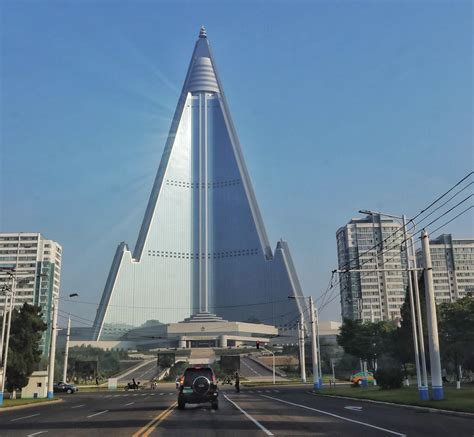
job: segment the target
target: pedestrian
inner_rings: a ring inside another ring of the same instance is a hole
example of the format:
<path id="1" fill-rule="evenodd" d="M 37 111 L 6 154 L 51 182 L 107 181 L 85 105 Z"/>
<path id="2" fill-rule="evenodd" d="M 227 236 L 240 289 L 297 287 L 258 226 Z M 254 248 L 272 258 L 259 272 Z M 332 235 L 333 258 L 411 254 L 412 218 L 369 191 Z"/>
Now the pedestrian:
<path id="1" fill-rule="evenodd" d="M 238 372 L 235 372 L 235 386 L 237 393 L 240 393 L 240 378 Z"/>
<path id="2" fill-rule="evenodd" d="M 96 379 L 96 385 L 99 385 L 99 381 L 97 376 Z"/>

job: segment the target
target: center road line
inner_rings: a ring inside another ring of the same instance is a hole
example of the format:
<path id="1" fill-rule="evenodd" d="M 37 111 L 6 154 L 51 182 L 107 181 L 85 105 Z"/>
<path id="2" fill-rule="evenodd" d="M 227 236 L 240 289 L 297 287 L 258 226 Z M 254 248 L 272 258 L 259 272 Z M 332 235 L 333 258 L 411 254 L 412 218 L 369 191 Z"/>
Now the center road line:
<path id="1" fill-rule="evenodd" d="M 105 410 L 97 413 L 95 413 L 91 415 L 87 416 L 87 418 L 89 418 L 105 413 L 109 411 L 110 410 Z"/>
<path id="2" fill-rule="evenodd" d="M 134 404 L 134 402 L 131 402 L 126 404 L 124 405 L 127 406 Z"/>
<path id="3" fill-rule="evenodd" d="M 158 425 L 162 422 L 172 413 L 173 409 L 177 406 L 177 402 L 172 403 L 167 409 L 163 411 L 157 416 L 153 419 L 147 424 L 136 432 L 132 437 L 147 437 L 155 430 Z"/>
<path id="4" fill-rule="evenodd" d="M 28 416 L 24 416 L 22 417 L 10 420 L 11 422 L 25 419 L 38 416 L 41 414 L 39 413 L 35 414 L 33 414 Z"/>
<path id="5" fill-rule="evenodd" d="M 45 433 L 49 432 L 46 430 L 43 431 L 40 431 L 35 433 L 29 434 L 28 433 L 27 437 L 31 437 Z"/>
<path id="6" fill-rule="evenodd" d="M 365 426 L 383 431 L 392 434 L 402 437 L 406 437 L 406 434 L 401 433 L 380 427 L 367 423 L 341 416 L 325 411 L 310 407 L 300 404 L 298 404 L 280 399 L 273 397 L 265 395 L 261 395 L 262 397 L 274 400 L 283 403 L 290 405 L 296 406 L 301 408 L 317 412 L 323 414 L 338 418 L 343 420 L 355 423 Z"/>
<path id="7" fill-rule="evenodd" d="M 79 405 L 73 406 L 71 407 L 72 409 L 77 408 L 83 407 L 85 404 L 81 404 Z"/>
<path id="8" fill-rule="evenodd" d="M 224 398 L 232 404 L 250 420 L 256 425 L 264 432 L 268 435 L 273 436 L 274 434 L 272 433 L 259 422 L 251 416 L 238 405 L 224 394 Z"/>

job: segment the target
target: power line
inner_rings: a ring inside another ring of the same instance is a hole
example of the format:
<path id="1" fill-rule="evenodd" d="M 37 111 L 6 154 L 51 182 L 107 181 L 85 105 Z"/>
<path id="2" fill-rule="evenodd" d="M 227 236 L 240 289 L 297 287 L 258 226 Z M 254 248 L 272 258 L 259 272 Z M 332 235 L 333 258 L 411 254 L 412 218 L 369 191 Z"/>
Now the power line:
<path id="1" fill-rule="evenodd" d="M 437 232 L 440 229 L 453 221 L 474 207 L 474 205 L 471 205 L 460 213 L 458 214 L 454 217 L 448 221 L 444 223 L 437 228 L 433 231 L 431 232 L 433 233 Z"/>
<path id="2" fill-rule="evenodd" d="M 418 217 L 428 210 L 473 174 L 474 172 L 471 172 L 460 180 L 452 187 L 432 202 L 425 208 L 417 214 L 414 218 L 409 221 L 413 223 L 411 228 L 407 230 L 407 233 L 415 229 L 416 225 L 413 220 Z M 335 284 L 325 291 L 321 297 L 322 298 L 326 298 L 320 307 L 320 311 L 333 301 L 338 295 L 329 298 L 327 297 L 329 291 L 333 291 L 329 295 L 332 296 L 337 286 L 341 284 L 341 277 L 339 277 Z M 375 258 L 381 256 L 387 252 L 401 246 L 403 244 L 412 236 L 410 236 L 392 246 L 393 247 L 388 246 L 379 254 L 375 253 L 372 257 L 362 263 L 359 267 L 361 267 Z M 378 243 L 364 253 L 357 256 L 350 260 L 346 264 L 350 268 L 350 264 L 375 249 L 391 237 L 404 228 L 403 226 Z M 418 224 L 419 225 L 435 212 L 442 208 L 454 198 L 474 183 L 470 182 L 441 205 L 429 214 L 422 218 Z M 425 226 L 426 227 L 431 225 L 472 197 L 472 195 L 470 195 L 442 214 Z M 431 233 L 435 232 L 472 208 L 471 206 L 452 219 L 436 229 Z M 382 260 L 382 266 L 394 259 L 397 255 L 387 260 Z M 368 272 L 365 274 L 359 271 L 359 275 L 366 276 L 373 272 Z M 332 271 L 333 276 L 336 270 Z M 408 222 L 404 225 L 407 226 Z"/>

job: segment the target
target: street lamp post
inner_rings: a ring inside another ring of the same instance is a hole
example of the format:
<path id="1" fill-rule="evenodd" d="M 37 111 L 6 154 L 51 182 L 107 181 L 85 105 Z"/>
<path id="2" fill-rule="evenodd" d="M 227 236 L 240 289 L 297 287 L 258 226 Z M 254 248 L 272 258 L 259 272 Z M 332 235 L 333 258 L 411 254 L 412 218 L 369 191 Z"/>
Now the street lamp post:
<path id="1" fill-rule="evenodd" d="M 71 319 L 71 315 L 69 314 L 68 320 L 66 337 L 65 352 L 64 362 L 63 377 L 63 382 L 67 382 L 67 373 L 68 363 L 69 343 L 70 339 Z M 71 293 L 73 294 L 69 294 L 69 298 L 74 297 L 80 296 L 76 293 Z"/>
<path id="2" fill-rule="evenodd" d="M 63 378 L 63 382 L 65 383 L 67 382 L 67 378 L 68 358 L 69 346 L 70 334 L 71 322 L 71 318 L 70 313 L 68 319 L 66 338 L 65 351 L 64 361 Z"/>

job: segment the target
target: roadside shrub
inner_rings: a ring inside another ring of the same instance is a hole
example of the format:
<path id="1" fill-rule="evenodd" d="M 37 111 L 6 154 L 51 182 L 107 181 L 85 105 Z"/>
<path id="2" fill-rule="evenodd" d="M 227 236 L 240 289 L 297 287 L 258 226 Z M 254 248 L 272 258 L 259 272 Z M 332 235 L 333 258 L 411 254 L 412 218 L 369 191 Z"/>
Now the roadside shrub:
<path id="1" fill-rule="evenodd" d="M 378 369 L 375 374 L 375 378 L 379 386 L 383 389 L 394 389 L 401 388 L 403 383 L 404 378 L 403 373 L 400 368 L 386 368 L 382 369 Z"/>

